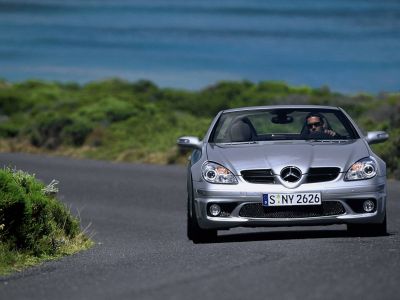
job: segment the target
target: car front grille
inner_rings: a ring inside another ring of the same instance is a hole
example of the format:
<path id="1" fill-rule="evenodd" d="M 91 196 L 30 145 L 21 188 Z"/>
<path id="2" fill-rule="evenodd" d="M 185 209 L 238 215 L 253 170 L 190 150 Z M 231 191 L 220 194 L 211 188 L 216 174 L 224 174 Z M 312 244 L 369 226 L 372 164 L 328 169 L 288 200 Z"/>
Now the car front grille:
<path id="1" fill-rule="evenodd" d="M 340 168 L 336 167 L 317 167 L 313 168 L 309 168 L 306 179 L 304 183 L 315 183 L 322 182 L 331 181 L 337 178 L 340 172 Z M 244 180 L 251 183 L 262 184 L 272 184 L 279 183 L 275 179 L 272 169 L 255 169 L 253 170 L 242 170 L 241 173 Z"/>
<path id="2" fill-rule="evenodd" d="M 345 213 L 345 210 L 341 203 L 337 201 L 328 201 L 321 204 L 322 205 L 300 206 L 282 206 L 266 207 L 261 204 L 263 203 L 249 203 L 244 205 L 240 210 L 239 215 L 240 217 L 255 218 L 303 218 L 314 217 L 327 216 L 340 215 Z"/>
<path id="3" fill-rule="evenodd" d="M 242 176 L 245 181 L 252 183 L 262 183 L 271 184 L 275 183 L 275 181 L 273 173 L 271 169 L 258 169 L 254 170 L 245 170 L 241 171 Z"/>
<path id="4" fill-rule="evenodd" d="M 307 175 L 306 183 L 316 183 L 320 182 L 331 181 L 337 178 L 339 174 L 340 170 L 340 168 L 336 167 L 320 167 L 316 168 L 310 168 Z"/>

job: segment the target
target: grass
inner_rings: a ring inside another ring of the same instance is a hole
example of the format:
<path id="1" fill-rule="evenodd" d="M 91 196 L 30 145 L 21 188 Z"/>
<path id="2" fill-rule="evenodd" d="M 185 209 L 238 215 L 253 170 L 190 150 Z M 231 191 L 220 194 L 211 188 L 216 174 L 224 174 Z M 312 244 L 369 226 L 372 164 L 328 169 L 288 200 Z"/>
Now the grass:
<path id="1" fill-rule="evenodd" d="M 43 254 L 38 256 L 30 251 L 19 249 L 12 249 L 7 245 L 0 242 L 0 275 L 2 276 L 21 271 L 29 267 L 35 266 L 47 261 L 58 259 L 68 255 L 71 255 L 81 251 L 89 249 L 93 245 L 93 241 L 87 238 L 84 234 L 80 234 L 74 238 L 74 240 L 67 243 L 61 246 L 56 254 Z"/>

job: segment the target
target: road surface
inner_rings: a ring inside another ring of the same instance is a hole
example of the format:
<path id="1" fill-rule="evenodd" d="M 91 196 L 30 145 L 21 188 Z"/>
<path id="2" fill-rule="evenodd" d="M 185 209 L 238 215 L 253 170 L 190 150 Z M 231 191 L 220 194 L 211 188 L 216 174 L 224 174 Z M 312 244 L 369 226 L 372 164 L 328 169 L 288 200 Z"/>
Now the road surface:
<path id="1" fill-rule="evenodd" d="M 389 235 L 382 237 L 352 237 L 347 235 L 345 226 L 239 229 L 223 232 L 216 243 L 195 245 L 186 239 L 185 224 L 186 213 L 185 168 L 181 166 L 162 166 L 138 164 L 126 164 L 22 154 L 4 154 L 0 155 L 0 163 L 33 173 L 47 184 L 53 179 L 61 180 L 59 198 L 69 206 L 74 214 L 79 212 L 83 227 L 91 223 L 89 231 L 93 234 L 96 245 L 90 250 L 17 273 L 0 279 L 0 299 L 166 299 L 364 299 L 398 299 L 398 288 L 400 284 L 400 182 L 389 181 L 388 222 Z"/>

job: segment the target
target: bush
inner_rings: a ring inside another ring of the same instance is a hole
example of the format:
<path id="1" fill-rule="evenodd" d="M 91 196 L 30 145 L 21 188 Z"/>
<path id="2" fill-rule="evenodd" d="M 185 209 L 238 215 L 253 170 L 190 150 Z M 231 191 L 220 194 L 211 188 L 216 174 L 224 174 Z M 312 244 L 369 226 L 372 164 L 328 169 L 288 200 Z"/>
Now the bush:
<path id="1" fill-rule="evenodd" d="M 47 112 L 41 114 L 37 116 L 31 129 L 31 143 L 35 146 L 39 147 L 43 146 L 49 149 L 54 149 L 58 147 L 61 143 L 61 133 L 64 127 L 73 123 L 68 115 L 59 114 L 52 112 Z"/>
<path id="2" fill-rule="evenodd" d="M 52 255 L 56 254 L 60 247 L 68 241 L 74 239 L 80 232 L 80 228 L 78 220 L 70 214 L 68 210 L 52 195 L 45 190 L 45 185 L 37 180 L 33 176 L 21 171 L 15 171 L 7 168 L 0 170 L 0 238 L 3 248 L 5 244 L 10 249 L 29 251 L 37 256 L 44 255 Z"/>
<path id="3" fill-rule="evenodd" d="M 106 123 L 108 124 L 114 122 L 122 121 L 130 117 L 139 113 L 138 109 L 133 105 L 124 101 L 112 97 L 108 97 L 90 105 L 86 105 L 77 111 L 77 115 L 88 119 L 92 121 Z"/>
<path id="4" fill-rule="evenodd" d="M 84 117 L 74 116 L 52 112 L 47 112 L 37 116 L 30 130 L 30 140 L 33 145 L 39 147 L 44 147 L 50 149 L 55 149 L 62 144 L 71 144 L 74 146 L 79 146 L 83 144 L 87 136 L 89 135 L 93 128 L 93 124 Z"/>
<path id="5" fill-rule="evenodd" d="M 87 136 L 92 132 L 93 128 L 93 124 L 84 118 L 83 118 L 76 117 L 71 119 L 72 123 L 63 128 L 61 135 L 62 140 L 66 143 L 75 146 L 81 146 L 85 141 Z"/>
<path id="6" fill-rule="evenodd" d="M 22 96 L 20 92 L 17 92 L 11 89 L 3 90 L 0 89 L 0 115 L 2 114 L 9 115 L 26 110 L 29 106 L 29 102 Z"/>
<path id="7" fill-rule="evenodd" d="M 3 122 L 5 123 L 0 123 L 0 137 L 9 138 L 11 138 L 17 136 L 20 130 L 20 126 L 17 125 L 17 124 L 9 122 Z"/>

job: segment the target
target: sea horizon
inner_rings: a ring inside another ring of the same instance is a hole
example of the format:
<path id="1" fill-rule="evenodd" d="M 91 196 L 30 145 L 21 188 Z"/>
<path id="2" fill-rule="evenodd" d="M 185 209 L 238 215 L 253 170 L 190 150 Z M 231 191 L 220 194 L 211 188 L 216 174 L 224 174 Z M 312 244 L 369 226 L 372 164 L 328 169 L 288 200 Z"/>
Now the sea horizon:
<path id="1" fill-rule="evenodd" d="M 400 88 L 400 2 L 392 0 L 379 1 L 365 0 L 346 1 L 310 0 L 301 1 L 281 0 L 262 1 L 258 0 L 205 1 L 185 0 L 118 0 L 111 2 L 99 0 L 73 0 L 66 3 L 60 0 L 0 0 L 0 78 L 12 82 L 20 82 L 29 79 L 52 81 L 85 83 L 110 78 L 119 78 L 130 81 L 149 80 L 159 86 L 192 90 L 198 90 L 223 81 L 247 80 L 256 83 L 262 81 L 282 81 L 293 86 L 328 87 L 333 91 L 353 94 L 363 92 L 375 93 L 384 92 L 398 92 Z"/>

